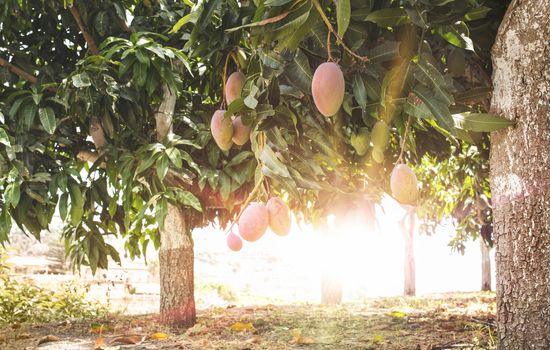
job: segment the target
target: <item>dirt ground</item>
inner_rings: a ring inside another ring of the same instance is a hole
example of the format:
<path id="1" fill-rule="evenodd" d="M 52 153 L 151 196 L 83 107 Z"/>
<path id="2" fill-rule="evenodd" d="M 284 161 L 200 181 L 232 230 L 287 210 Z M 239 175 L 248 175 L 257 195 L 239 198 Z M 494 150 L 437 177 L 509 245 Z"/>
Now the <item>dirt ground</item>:
<path id="1" fill-rule="evenodd" d="M 96 320 L 33 325 L 12 325 L 0 331 L 0 349 L 13 350 L 33 349 L 48 350 L 113 349 L 151 350 L 166 349 L 361 349 L 415 350 L 474 349 L 495 349 L 494 309 L 494 293 L 456 293 L 417 298 L 385 298 L 371 299 L 364 302 L 331 307 L 310 304 L 294 305 L 269 305 L 246 307 L 213 308 L 199 311 L 197 323 L 192 329 L 169 329 L 158 324 L 156 315 L 131 316 L 112 316 L 104 320 Z"/>

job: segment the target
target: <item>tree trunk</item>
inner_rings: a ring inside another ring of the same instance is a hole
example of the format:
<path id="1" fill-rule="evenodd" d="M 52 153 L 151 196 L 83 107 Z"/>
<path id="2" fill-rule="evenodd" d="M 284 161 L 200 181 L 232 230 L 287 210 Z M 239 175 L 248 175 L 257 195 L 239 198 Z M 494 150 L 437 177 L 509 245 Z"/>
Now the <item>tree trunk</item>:
<path id="1" fill-rule="evenodd" d="M 497 283 L 497 324 L 500 350 L 550 349 L 550 209 L 550 78 L 550 0 L 528 1 L 512 1 L 502 22 L 493 48 L 494 86 L 492 111 L 517 122 L 516 126 L 491 134 L 491 188 L 493 196 L 494 230 L 496 245 Z"/>
<path id="2" fill-rule="evenodd" d="M 491 270 L 490 253 L 490 249 L 489 245 L 485 242 L 483 238 L 479 238 L 480 243 L 481 257 L 481 291 L 491 291 Z"/>
<path id="3" fill-rule="evenodd" d="M 336 305 L 342 303 L 342 286 L 341 273 L 340 269 L 342 264 L 338 259 L 339 259 L 337 252 L 344 248 L 342 244 L 340 234 L 334 230 L 329 228 L 323 233 L 325 242 L 324 247 L 324 254 L 323 269 L 321 279 L 321 303 L 325 305 Z M 337 220 L 336 225 L 338 227 L 342 227 Z"/>
<path id="4" fill-rule="evenodd" d="M 414 242 L 413 240 L 415 229 L 415 212 L 412 210 L 405 215 L 400 224 L 405 242 L 404 247 L 404 296 L 416 296 L 415 270 Z"/>
<path id="5" fill-rule="evenodd" d="M 189 327 L 195 325 L 196 317 L 194 294 L 194 265 L 193 242 L 190 233 L 187 229 L 182 209 L 175 206 L 169 205 L 168 212 L 165 221 L 163 230 L 161 230 L 161 244 L 159 252 L 160 286 L 160 319 L 161 323 L 172 326 L 185 327 Z"/>
<path id="6" fill-rule="evenodd" d="M 325 305 L 339 305 L 342 301 L 342 283 L 338 273 L 332 269 L 328 269 L 323 272 L 322 278 L 321 299 L 321 303 Z"/>

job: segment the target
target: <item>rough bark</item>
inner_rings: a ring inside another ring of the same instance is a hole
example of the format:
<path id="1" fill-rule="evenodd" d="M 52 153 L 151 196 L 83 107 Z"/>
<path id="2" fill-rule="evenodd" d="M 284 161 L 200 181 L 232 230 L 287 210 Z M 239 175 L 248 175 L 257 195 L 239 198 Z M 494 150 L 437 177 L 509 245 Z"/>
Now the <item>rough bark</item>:
<path id="1" fill-rule="evenodd" d="M 415 211 L 409 211 L 400 223 L 404 239 L 404 296 L 416 296 L 415 268 L 414 243 L 413 239 L 415 230 Z"/>
<path id="2" fill-rule="evenodd" d="M 490 252 L 490 248 L 488 244 L 480 237 L 479 242 L 480 240 L 481 262 L 481 291 L 491 291 L 491 271 Z"/>
<path id="3" fill-rule="evenodd" d="M 550 98 L 550 0 L 530 1 L 513 1 L 502 22 L 493 48 L 494 86 L 492 111 L 517 122 L 516 126 L 491 134 L 491 187 L 493 195 L 494 231 L 496 246 L 497 282 L 497 319 L 500 350 L 550 349 L 550 209 Z"/>
<path id="4" fill-rule="evenodd" d="M 189 327 L 195 324 L 196 320 L 196 316 L 194 294 L 194 263 L 193 242 L 187 229 L 182 209 L 169 204 L 168 214 L 166 217 L 163 230 L 161 230 L 161 244 L 159 252 L 160 287 L 161 287 L 160 312 L 160 322 L 171 326 L 185 327 Z"/>

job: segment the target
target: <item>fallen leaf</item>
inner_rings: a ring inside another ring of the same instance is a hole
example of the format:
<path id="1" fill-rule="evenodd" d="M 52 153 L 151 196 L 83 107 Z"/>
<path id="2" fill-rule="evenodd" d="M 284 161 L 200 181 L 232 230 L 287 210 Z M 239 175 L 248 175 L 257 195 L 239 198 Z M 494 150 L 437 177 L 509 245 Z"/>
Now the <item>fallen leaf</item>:
<path id="1" fill-rule="evenodd" d="M 383 343 L 385 339 L 382 335 L 374 335 L 372 342 L 373 344 L 377 345 Z"/>
<path id="2" fill-rule="evenodd" d="M 114 344 L 123 344 L 134 345 L 139 344 L 143 341 L 145 337 L 138 335 L 131 335 L 129 336 L 122 336 L 114 338 L 111 343 Z"/>
<path id="3" fill-rule="evenodd" d="M 250 322 L 248 323 L 236 322 L 231 326 L 231 330 L 238 332 L 245 331 L 250 331 L 254 330 L 254 326 Z"/>
<path id="4" fill-rule="evenodd" d="M 419 349 L 422 350 L 432 350 L 432 348 L 433 348 L 431 344 L 422 344 L 424 345 L 419 345 Z"/>
<path id="5" fill-rule="evenodd" d="M 168 334 L 161 332 L 155 332 L 157 333 L 153 333 L 149 338 L 152 340 L 166 340 L 169 336 Z"/>
<path id="6" fill-rule="evenodd" d="M 208 331 L 208 328 L 203 324 L 198 323 L 193 326 L 186 331 L 186 334 L 190 336 L 195 335 L 197 335 L 205 333 Z"/>
<path id="7" fill-rule="evenodd" d="M 408 315 L 405 312 L 401 311 L 392 311 L 390 314 L 391 317 L 399 319 L 405 318 Z"/>
<path id="8" fill-rule="evenodd" d="M 255 337 L 252 337 L 246 340 L 245 343 L 250 344 L 256 344 L 261 342 L 261 337 L 257 336 L 253 336 Z"/>
<path id="9" fill-rule="evenodd" d="M 48 335 L 43 337 L 38 340 L 38 344 L 36 345 L 40 345 L 45 343 L 59 341 L 59 338 L 53 335 Z"/>
<path id="10" fill-rule="evenodd" d="M 290 343 L 304 345 L 308 345 L 316 343 L 315 339 L 311 337 L 305 336 L 302 335 L 302 333 L 301 329 L 294 329 L 290 332 L 293 337 L 293 338 Z"/>
<path id="11" fill-rule="evenodd" d="M 105 341 L 103 337 L 99 336 L 95 341 L 94 350 L 104 350 L 106 347 Z"/>

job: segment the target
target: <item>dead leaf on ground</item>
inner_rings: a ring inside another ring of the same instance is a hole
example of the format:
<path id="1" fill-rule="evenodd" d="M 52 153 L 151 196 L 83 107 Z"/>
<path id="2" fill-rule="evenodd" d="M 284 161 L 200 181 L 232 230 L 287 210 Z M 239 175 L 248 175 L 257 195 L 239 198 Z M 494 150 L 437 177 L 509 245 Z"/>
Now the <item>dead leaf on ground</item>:
<path id="1" fill-rule="evenodd" d="M 153 333 L 149 338 L 149 339 L 154 340 L 161 340 L 159 341 L 166 340 L 169 336 L 169 335 L 165 333 L 161 332 L 155 332 L 157 333 Z"/>
<path id="2" fill-rule="evenodd" d="M 423 344 L 419 345 L 419 350 L 432 350 L 433 346 L 430 344 Z"/>
<path id="3" fill-rule="evenodd" d="M 48 335 L 39 339 L 37 345 L 40 345 L 45 343 L 58 341 L 61 340 L 57 337 L 53 335 Z"/>
<path id="4" fill-rule="evenodd" d="M 372 342 L 373 344 L 377 345 L 382 343 L 386 340 L 385 339 L 382 335 L 374 335 Z"/>
<path id="5" fill-rule="evenodd" d="M 186 334 L 190 336 L 195 335 L 197 335 L 205 333 L 209 330 L 208 329 L 204 324 L 198 323 L 193 326 L 186 331 Z"/>
<path id="6" fill-rule="evenodd" d="M 252 331 L 254 330 L 254 326 L 250 322 L 246 323 L 240 322 L 236 322 L 231 327 L 230 326 L 231 330 L 238 332 L 247 331 Z"/>
<path id="7" fill-rule="evenodd" d="M 106 347 L 105 341 L 103 337 L 101 336 L 95 340 L 94 350 L 104 350 Z"/>
<path id="8" fill-rule="evenodd" d="M 110 342 L 113 344 L 117 344 L 134 345 L 142 343 L 145 337 L 138 335 L 132 335 L 128 336 L 120 336 L 115 338 Z"/>
<path id="9" fill-rule="evenodd" d="M 290 343 L 304 345 L 308 345 L 316 343 L 315 339 L 311 337 L 305 336 L 303 336 L 301 329 L 294 329 L 290 332 L 293 337 L 293 338 Z"/>
<path id="10" fill-rule="evenodd" d="M 246 340 L 245 343 L 250 344 L 256 344 L 261 342 L 261 337 L 257 336 L 253 336 L 255 337 L 252 337 Z"/>

